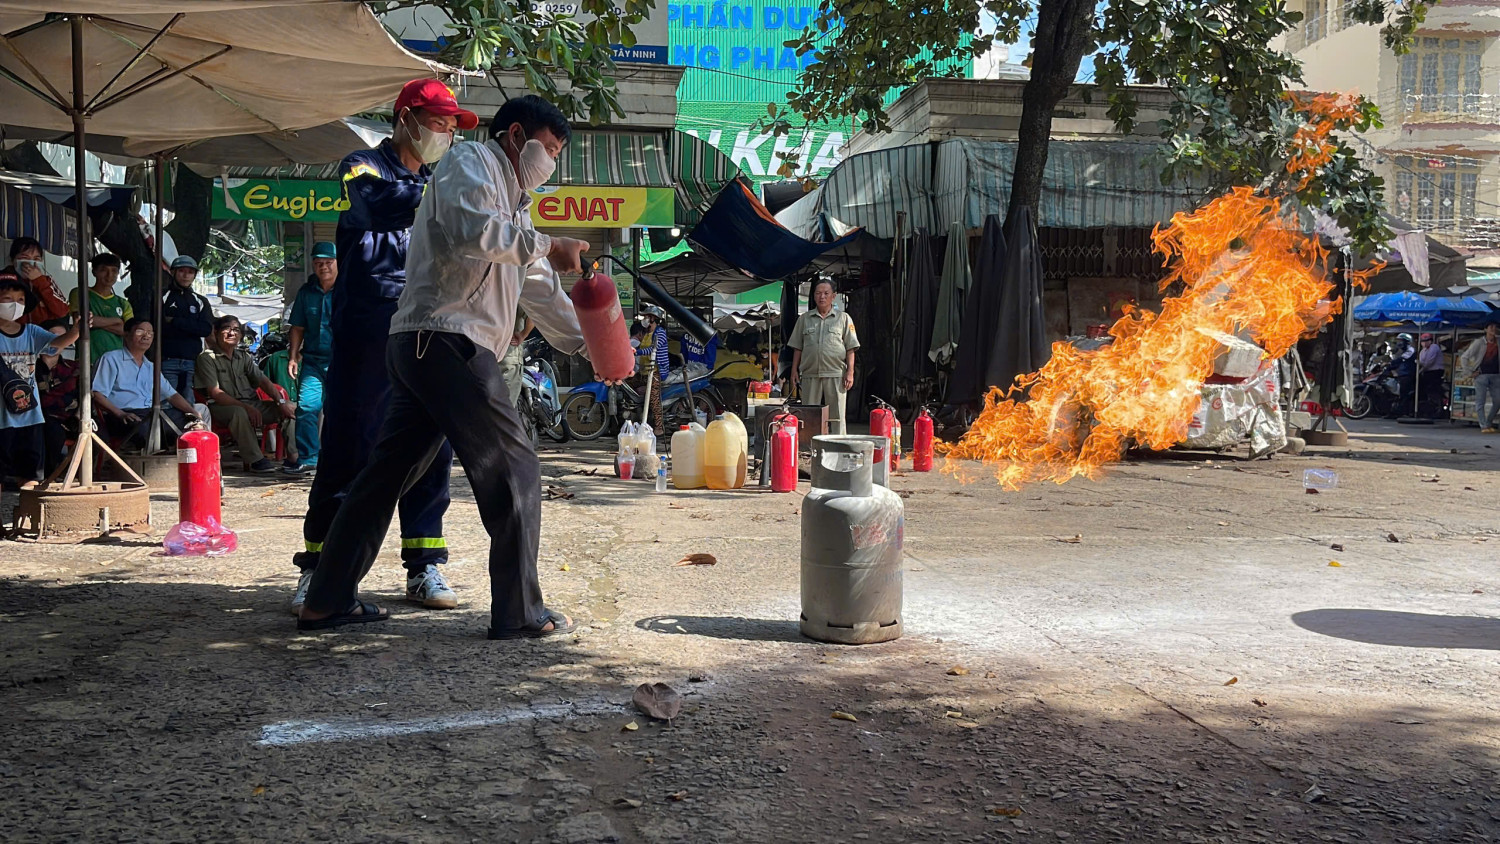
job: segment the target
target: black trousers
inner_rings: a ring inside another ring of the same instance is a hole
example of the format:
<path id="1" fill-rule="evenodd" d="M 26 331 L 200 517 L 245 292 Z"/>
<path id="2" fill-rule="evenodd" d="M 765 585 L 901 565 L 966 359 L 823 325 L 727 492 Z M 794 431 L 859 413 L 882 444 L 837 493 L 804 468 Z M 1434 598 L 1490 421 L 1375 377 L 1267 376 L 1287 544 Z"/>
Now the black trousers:
<path id="1" fill-rule="evenodd" d="M 324 416 L 318 470 L 311 485 L 308 510 L 304 522 L 305 553 L 296 556 L 300 568 L 315 568 L 330 528 L 345 501 L 350 484 L 369 463 L 393 392 L 388 367 L 388 332 L 384 325 L 371 326 L 369 335 L 340 334 L 334 337 L 334 350 L 323 393 Z M 429 470 L 402 498 L 399 505 L 403 563 L 411 574 L 421 573 L 429 564 L 446 563 L 448 556 L 442 521 L 450 500 L 449 483 L 453 451 L 445 444 Z"/>
<path id="2" fill-rule="evenodd" d="M 540 476 L 538 459 L 509 400 L 500 364 L 491 350 L 479 348 L 464 335 L 426 331 L 391 334 L 386 352 L 393 393 L 370 461 L 354 481 L 329 530 L 304 606 L 314 613 L 343 612 L 354 604 L 359 583 L 369 570 L 389 528 L 399 498 L 423 477 L 447 441 L 464 467 L 490 542 L 489 565 L 492 596 L 492 630 L 506 631 L 539 625 L 544 609 L 537 570 L 540 523 Z"/>

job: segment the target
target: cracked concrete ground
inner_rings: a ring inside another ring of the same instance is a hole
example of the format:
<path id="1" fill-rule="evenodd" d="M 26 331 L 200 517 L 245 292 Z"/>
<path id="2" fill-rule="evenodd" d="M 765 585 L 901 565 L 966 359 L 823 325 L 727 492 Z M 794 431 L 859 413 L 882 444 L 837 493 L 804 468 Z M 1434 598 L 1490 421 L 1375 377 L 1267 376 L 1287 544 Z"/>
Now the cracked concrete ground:
<path id="1" fill-rule="evenodd" d="M 876 647 L 823 646 L 797 634 L 799 496 L 752 492 L 659 494 L 611 479 L 599 448 L 570 446 L 543 453 L 544 483 L 575 495 L 545 503 L 542 573 L 548 600 L 586 625 L 563 642 L 486 642 L 485 541 L 460 468 L 448 527 L 461 608 L 443 613 L 404 605 L 397 549 L 390 543 L 366 585 L 397 617 L 370 630 L 299 635 L 286 611 L 307 484 L 234 479 L 225 508 L 242 549 L 217 559 L 153 557 L 160 537 L 62 547 L 0 542 L 0 701 L 6 708 L 0 820 L 8 841 L 1054 841 L 1491 841 L 1500 839 L 1500 736 L 1495 707 L 1500 649 L 1496 440 L 1468 429 L 1367 423 L 1348 448 L 1252 463 L 1204 454 L 1132 458 L 1098 481 L 1003 492 L 990 483 L 907 474 L 892 481 L 907 503 L 905 637 Z M 660 680 L 685 693 L 684 712 L 667 726 L 628 708 L 634 686 Z M 1300 476 L 1310 466 L 1337 470 L 1339 490 L 1306 496 Z M 691 552 L 714 553 L 716 566 L 672 567 Z M 156 500 L 157 524 L 168 523 L 176 501 Z"/>

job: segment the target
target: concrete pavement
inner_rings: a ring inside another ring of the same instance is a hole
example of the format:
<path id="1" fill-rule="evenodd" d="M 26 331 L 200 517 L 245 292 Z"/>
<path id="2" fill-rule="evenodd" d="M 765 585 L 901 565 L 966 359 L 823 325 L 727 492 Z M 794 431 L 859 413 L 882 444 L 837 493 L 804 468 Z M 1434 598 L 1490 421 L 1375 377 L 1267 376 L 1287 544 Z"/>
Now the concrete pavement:
<path id="1" fill-rule="evenodd" d="M 1360 423 L 1351 447 L 1251 463 L 1213 455 L 1134 456 L 1098 481 L 1003 492 L 989 482 L 907 474 L 892 481 L 907 504 L 906 637 L 863 649 L 815 644 L 797 634 L 799 496 L 752 492 L 652 494 L 649 484 L 615 481 L 598 447 L 545 449 L 544 484 L 571 495 L 544 503 L 543 582 L 550 602 L 586 624 L 565 642 L 497 643 L 483 640 L 487 594 L 483 532 L 458 468 L 449 530 L 460 610 L 441 612 L 403 606 L 397 548 L 391 542 L 366 584 L 398 617 L 369 631 L 299 635 L 285 609 L 307 484 L 235 479 L 225 508 L 242 548 L 224 559 L 152 557 L 160 538 L 64 547 L 0 543 L 0 610 L 7 719 L 0 820 L 13 840 L 900 841 L 1479 841 L 1500 839 L 1500 730 L 1494 710 L 1500 635 L 1495 439 L 1465 428 Z M 627 708 L 636 683 L 665 681 L 687 695 L 684 713 L 669 727 Z M 1300 481 L 1306 467 L 1335 468 L 1339 490 L 1307 496 Z M 692 552 L 714 553 L 717 566 L 673 567 Z M 157 501 L 159 525 L 176 506 Z"/>

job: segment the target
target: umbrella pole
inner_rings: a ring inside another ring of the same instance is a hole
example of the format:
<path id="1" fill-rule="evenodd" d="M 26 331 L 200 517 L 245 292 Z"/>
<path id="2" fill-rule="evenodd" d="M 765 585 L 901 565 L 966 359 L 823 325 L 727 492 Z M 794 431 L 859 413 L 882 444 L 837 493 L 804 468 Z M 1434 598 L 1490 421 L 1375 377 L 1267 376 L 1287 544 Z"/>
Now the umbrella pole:
<path id="1" fill-rule="evenodd" d="M 158 153 L 151 158 L 153 181 L 154 213 L 154 258 L 152 278 L 153 300 L 151 320 L 156 335 L 153 354 L 154 376 L 152 383 L 152 410 L 151 427 L 148 436 L 146 454 L 156 455 L 162 451 L 161 428 L 164 417 L 160 384 L 163 370 L 163 351 L 162 342 L 164 337 L 163 314 L 162 264 L 163 260 L 163 229 L 164 157 Z"/>
<path id="2" fill-rule="evenodd" d="M 79 484 L 85 488 L 93 485 L 93 445 L 91 380 L 92 376 L 90 330 L 88 316 L 91 311 L 91 295 L 87 268 L 91 237 L 87 217 L 85 114 L 83 50 L 83 18 L 75 15 L 69 19 L 71 35 L 72 84 L 72 108 L 70 112 L 73 130 L 75 198 L 77 221 L 78 299 L 81 330 L 77 343 L 80 428 L 78 445 L 82 453 L 79 469 Z"/>

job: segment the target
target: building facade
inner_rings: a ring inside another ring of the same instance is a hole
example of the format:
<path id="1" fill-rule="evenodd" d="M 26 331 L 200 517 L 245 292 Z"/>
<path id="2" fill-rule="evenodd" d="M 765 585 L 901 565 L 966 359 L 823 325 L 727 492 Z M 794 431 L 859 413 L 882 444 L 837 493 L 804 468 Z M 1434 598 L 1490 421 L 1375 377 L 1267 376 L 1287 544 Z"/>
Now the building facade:
<path id="1" fill-rule="evenodd" d="M 1289 0 L 1288 6 L 1306 16 L 1286 40 L 1286 48 L 1303 63 L 1306 87 L 1323 91 L 1358 93 L 1377 103 L 1385 125 L 1354 140 L 1373 169 L 1386 181 L 1388 206 L 1394 215 L 1454 246 L 1474 250 L 1500 248 L 1500 4 L 1489 0 L 1446 0 L 1430 9 L 1408 53 L 1399 57 L 1383 45 L 1379 26 L 1355 23 L 1351 15 L 1354 0 Z"/>

